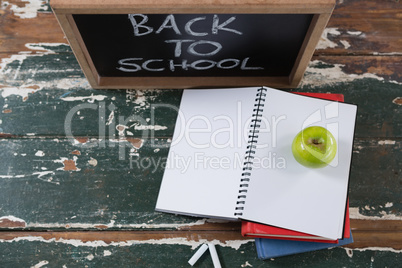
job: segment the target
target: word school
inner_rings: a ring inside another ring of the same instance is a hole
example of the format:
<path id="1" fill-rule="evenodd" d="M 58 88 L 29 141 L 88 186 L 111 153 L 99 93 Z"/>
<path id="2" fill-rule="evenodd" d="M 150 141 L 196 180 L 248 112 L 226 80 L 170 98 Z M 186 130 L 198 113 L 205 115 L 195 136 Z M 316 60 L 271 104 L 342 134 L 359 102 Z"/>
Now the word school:
<path id="1" fill-rule="evenodd" d="M 206 16 L 193 17 L 180 27 L 176 21 L 175 15 L 171 14 L 167 16 L 158 29 L 148 25 L 149 17 L 143 14 L 129 14 L 128 18 L 133 28 L 133 35 L 138 38 L 153 34 L 158 35 L 167 31 L 172 34 L 178 37 L 183 36 L 183 32 L 187 36 L 200 38 L 201 37 L 206 39 L 197 40 L 188 38 L 182 39 L 178 38 L 165 40 L 162 42 L 172 48 L 172 57 L 177 59 L 146 59 L 136 56 L 119 60 L 117 69 L 124 72 L 137 72 L 142 71 L 157 72 L 161 72 L 167 69 L 173 72 L 177 70 L 187 70 L 192 69 L 200 71 L 214 68 L 223 69 L 233 69 L 237 68 L 241 70 L 262 70 L 265 68 L 253 66 L 249 66 L 250 56 L 243 59 L 232 58 L 218 59 L 215 56 L 224 49 L 223 45 L 218 41 L 207 40 L 207 36 L 213 35 L 218 35 L 222 32 L 227 32 L 239 36 L 244 34 L 240 31 L 229 27 L 229 24 L 236 20 L 236 16 L 232 16 L 228 19 L 221 22 L 219 15 L 213 15 L 212 20 L 208 21 Z M 199 32 L 195 31 L 193 25 L 202 23 L 210 25 L 210 31 Z M 202 57 L 190 63 L 186 58 L 186 55 L 193 57 Z"/>

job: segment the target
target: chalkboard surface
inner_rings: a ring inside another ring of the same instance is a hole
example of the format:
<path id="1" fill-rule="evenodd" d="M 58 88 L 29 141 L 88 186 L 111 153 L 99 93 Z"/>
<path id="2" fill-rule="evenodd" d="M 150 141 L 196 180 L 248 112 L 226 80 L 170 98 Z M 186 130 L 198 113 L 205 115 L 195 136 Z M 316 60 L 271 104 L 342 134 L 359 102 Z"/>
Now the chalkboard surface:
<path id="1" fill-rule="evenodd" d="M 267 76 L 289 76 L 313 18 L 313 14 L 73 14 L 73 18 L 99 76 L 104 77 L 163 77 L 170 76 L 177 77 L 190 76 L 194 77 Z"/>

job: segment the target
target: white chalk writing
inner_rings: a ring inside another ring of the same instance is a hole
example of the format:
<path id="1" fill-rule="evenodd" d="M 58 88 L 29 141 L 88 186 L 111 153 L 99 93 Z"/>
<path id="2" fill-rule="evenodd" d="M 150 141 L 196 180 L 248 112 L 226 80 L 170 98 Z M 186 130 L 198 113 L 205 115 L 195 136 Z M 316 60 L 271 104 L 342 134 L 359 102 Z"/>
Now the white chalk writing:
<path id="1" fill-rule="evenodd" d="M 162 72 L 168 70 L 172 72 L 180 70 L 186 71 L 191 69 L 201 71 L 215 68 L 225 70 L 237 68 L 241 70 L 263 70 L 263 67 L 253 66 L 249 65 L 250 57 L 240 58 L 224 58 L 219 59 L 219 54 L 224 48 L 221 42 L 204 39 L 199 41 L 195 39 L 206 37 L 210 35 L 218 35 L 222 32 L 229 33 L 240 36 L 244 33 L 234 28 L 229 25 L 236 20 L 236 16 L 232 16 L 225 20 L 221 20 L 218 14 L 213 15 L 212 19 L 208 20 L 207 16 L 197 16 L 190 19 L 183 25 L 177 23 L 176 15 L 171 14 L 167 15 L 159 27 L 153 27 L 148 24 L 150 19 L 146 14 L 129 14 L 128 18 L 133 28 L 133 35 L 137 38 L 153 34 L 158 35 L 166 31 L 169 36 L 175 35 L 179 38 L 164 40 L 163 43 L 168 44 L 172 44 L 172 59 L 163 59 L 159 58 L 151 59 L 145 59 L 141 57 L 130 57 L 119 60 L 117 69 L 123 72 L 130 72 L 132 73 L 141 71 L 156 72 Z M 188 36 L 197 37 L 193 39 L 188 39 L 180 38 L 184 33 Z M 187 55 L 194 59 L 194 57 L 203 57 L 191 62 L 186 58 Z M 206 31 L 207 27 L 198 28 L 195 26 L 206 26 L 209 22 L 210 30 Z"/>

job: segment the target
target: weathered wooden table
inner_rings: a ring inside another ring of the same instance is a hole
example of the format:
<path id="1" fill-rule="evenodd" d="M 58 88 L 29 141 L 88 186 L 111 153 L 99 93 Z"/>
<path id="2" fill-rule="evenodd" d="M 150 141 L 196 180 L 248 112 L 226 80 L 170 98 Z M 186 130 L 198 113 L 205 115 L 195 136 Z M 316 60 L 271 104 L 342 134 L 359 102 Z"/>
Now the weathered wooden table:
<path id="1" fill-rule="evenodd" d="M 355 242 L 347 247 L 325 250 L 262 261 L 257 259 L 254 241 L 240 237 L 240 224 L 157 213 L 154 208 L 176 117 L 175 109 L 162 109 L 159 104 L 180 105 L 181 90 L 94 90 L 89 87 L 46 1 L 34 0 L 2 1 L 0 12 L 0 157 L 0 267 L 188 267 L 187 261 L 202 242 L 211 241 L 215 242 L 223 267 L 396 267 L 402 263 L 402 150 L 402 9 L 399 1 L 379 1 L 345 0 L 339 2 L 306 73 L 302 84 L 296 91 L 343 93 L 346 101 L 358 104 L 359 108 L 350 185 L 351 225 Z M 212 262 L 209 256 L 204 256 L 197 267 L 211 267 Z"/>

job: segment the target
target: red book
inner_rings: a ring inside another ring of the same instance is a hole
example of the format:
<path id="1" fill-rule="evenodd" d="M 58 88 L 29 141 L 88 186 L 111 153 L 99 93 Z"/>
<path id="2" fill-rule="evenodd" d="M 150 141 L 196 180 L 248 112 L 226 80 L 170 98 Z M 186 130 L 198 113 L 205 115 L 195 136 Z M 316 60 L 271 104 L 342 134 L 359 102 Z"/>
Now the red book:
<path id="1" fill-rule="evenodd" d="M 325 238 L 304 233 L 272 226 L 255 223 L 251 222 L 243 221 L 241 229 L 242 235 L 246 237 L 265 238 L 276 239 L 289 240 L 306 241 L 313 242 L 334 243 L 334 244 L 338 243 L 338 240 L 329 240 Z M 344 230 L 344 238 L 350 238 L 350 230 L 349 207 L 349 202 L 347 202 L 347 206 L 346 210 Z"/>
<path id="2" fill-rule="evenodd" d="M 335 101 L 344 102 L 344 95 L 342 94 L 323 93 L 314 93 L 298 92 L 294 92 L 292 93 L 297 94 L 312 97 L 318 98 Z"/>
<path id="3" fill-rule="evenodd" d="M 329 240 L 325 238 L 304 233 L 295 231 L 272 226 L 266 225 L 250 222 L 242 221 L 242 235 L 248 237 L 268 238 L 275 239 L 291 240 L 304 241 L 317 242 L 334 243 L 334 244 L 338 243 L 338 240 Z M 343 102 L 345 97 L 341 94 L 319 93 L 315 93 L 293 92 L 296 94 L 319 98 L 330 100 Z M 347 202 L 347 206 L 346 210 L 344 232 L 344 238 L 350 238 L 350 230 L 349 207 L 349 202 Z"/>

